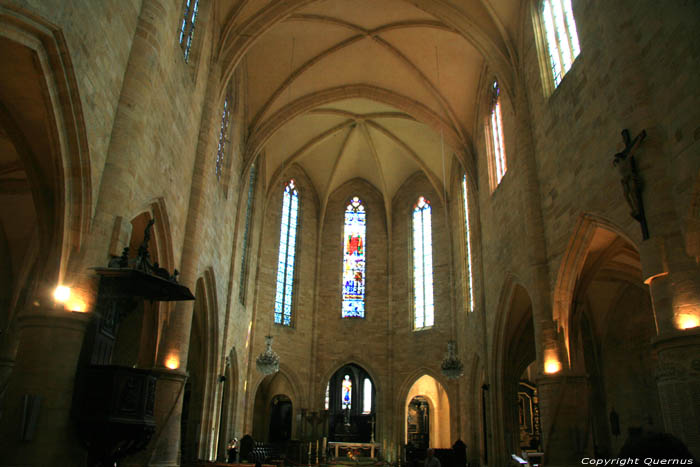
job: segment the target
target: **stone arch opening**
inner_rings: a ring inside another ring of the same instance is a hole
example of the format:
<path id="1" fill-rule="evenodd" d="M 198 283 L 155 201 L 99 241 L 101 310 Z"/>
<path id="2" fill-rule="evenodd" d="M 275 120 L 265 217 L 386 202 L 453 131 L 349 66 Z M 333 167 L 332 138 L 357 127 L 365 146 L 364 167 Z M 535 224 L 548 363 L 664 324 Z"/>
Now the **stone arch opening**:
<path id="1" fill-rule="evenodd" d="M 576 275 L 568 321 L 571 370 L 575 374 L 588 374 L 586 401 L 589 410 L 583 411 L 585 422 L 581 424 L 585 440 L 582 447 L 584 452 L 600 456 L 613 455 L 619 451 L 628 434 L 641 429 L 663 431 L 656 381 L 653 377 L 656 360 L 650 341 L 657 335 L 649 290 L 643 282 L 639 253 L 629 241 L 614 230 L 595 223 L 590 229 L 579 259 L 580 268 Z"/>
<path id="2" fill-rule="evenodd" d="M 1 63 L 12 64 L 11 69 L 0 77 L 0 336 L 0 394 L 12 369 L 16 348 L 15 320 L 31 297 L 51 305 L 51 294 L 58 283 L 74 286 L 73 277 L 66 278 L 72 253 L 79 249 L 87 231 L 91 197 L 90 165 L 81 107 L 69 55 L 61 34 L 55 27 L 21 11 L 3 9 L 0 13 L 0 35 L 3 45 L 0 55 Z M 81 293 L 74 290 L 73 300 L 65 305 L 72 310 L 84 310 L 86 305 Z"/>
<path id="3" fill-rule="evenodd" d="M 536 347 L 531 299 L 525 288 L 518 284 L 512 284 L 510 294 L 504 314 L 505 318 L 500 350 L 496 361 L 497 385 L 493 395 L 496 399 L 496 410 L 500 415 L 495 415 L 493 433 L 504 433 L 496 441 L 490 451 L 498 453 L 499 449 L 498 445 L 503 442 L 501 456 L 505 453 L 519 453 L 523 450 L 539 451 L 541 447 L 541 432 L 539 424 L 538 392 L 536 382 Z M 523 412 L 528 408 L 528 413 Z"/>
<path id="4" fill-rule="evenodd" d="M 226 362 L 223 376 L 222 401 L 221 405 L 217 457 L 220 461 L 226 459 L 228 443 L 234 438 L 240 439 L 240 436 L 236 436 L 235 427 L 238 413 L 237 411 L 239 376 L 237 356 L 235 347 L 233 347 L 226 358 Z"/>
<path id="5" fill-rule="evenodd" d="M 431 375 L 425 374 L 417 379 L 410 388 L 404 403 L 404 443 L 408 444 L 409 438 L 409 428 L 408 423 L 409 415 L 409 411 L 412 401 L 417 398 L 419 402 L 422 401 L 427 403 L 428 407 L 428 429 L 427 434 L 428 436 L 427 447 L 441 449 L 447 449 L 451 448 L 451 439 L 450 430 L 451 426 L 450 413 L 450 403 L 447 392 L 443 385 Z"/>
<path id="6" fill-rule="evenodd" d="M 294 437 L 296 433 L 296 410 L 298 410 L 297 395 L 291 380 L 282 370 L 274 374 L 266 376 L 260 383 L 255 394 L 253 412 L 252 435 L 256 441 L 265 442 L 270 442 L 270 428 L 272 417 L 273 402 L 277 396 L 279 401 L 286 400 L 290 402 L 291 424 L 289 435 L 290 439 Z M 285 399 L 278 398 L 283 395 Z"/>
<path id="7" fill-rule="evenodd" d="M 370 442 L 374 435 L 372 423 L 376 423 L 376 386 L 372 377 L 363 367 L 354 363 L 350 363 L 341 367 L 330 376 L 326 389 L 328 397 L 329 423 L 329 440 L 347 442 Z"/>

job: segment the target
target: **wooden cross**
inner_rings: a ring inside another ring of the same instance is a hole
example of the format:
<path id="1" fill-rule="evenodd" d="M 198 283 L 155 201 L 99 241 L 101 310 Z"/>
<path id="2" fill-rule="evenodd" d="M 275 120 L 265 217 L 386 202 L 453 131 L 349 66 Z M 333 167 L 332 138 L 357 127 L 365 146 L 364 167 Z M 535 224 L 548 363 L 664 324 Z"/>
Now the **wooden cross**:
<path id="1" fill-rule="evenodd" d="M 641 142 L 647 135 L 644 129 L 632 140 L 628 130 L 624 129 L 621 133 L 625 144 L 625 148 L 614 156 L 613 165 L 617 168 L 621 178 L 621 182 L 626 200 L 631 209 L 630 215 L 639 222 L 641 226 L 643 239 L 648 239 L 649 235 L 648 228 L 645 216 L 642 195 L 642 191 L 643 185 L 638 173 L 635 159 L 631 152 L 638 147 Z"/>

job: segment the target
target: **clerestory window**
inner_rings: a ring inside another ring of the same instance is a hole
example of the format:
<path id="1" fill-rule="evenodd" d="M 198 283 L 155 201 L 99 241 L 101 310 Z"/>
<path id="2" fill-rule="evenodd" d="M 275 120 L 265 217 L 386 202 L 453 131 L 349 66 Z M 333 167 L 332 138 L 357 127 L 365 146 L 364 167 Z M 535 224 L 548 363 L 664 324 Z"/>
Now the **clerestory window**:
<path id="1" fill-rule="evenodd" d="M 198 12 L 198 6 L 199 0 L 185 0 L 184 5 L 184 12 L 181 23 L 179 38 L 179 42 L 184 54 L 185 62 L 189 61 L 192 43 L 193 42 L 195 26 Z"/>
<path id="2" fill-rule="evenodd" d="M 472 264 L 472 253 L 471 234 L 469 214 L 469 192 L 467 178 L 465 173 L 462 182 L 462 189 L 464 208 L 465 234 L 465 241 L 466 259 L 465 263 L 466 279 L 466 296 L 469 307 L 469 311 L 473 311 L 474 309 L 473 283 Z"/>
<path id="3" fill-rule="evenodd" d="M 227 95 L 224 101 L 221 119 L 215 168 L 217 180 L 221 180 L 221 177 L 224 171 L 224 165 L 226 154 L 226 148 L 229 141 L 230 106 L 231 98 Z"/>
<path id="4" fill-rule="evenodd" d="M 414 329 L 418 330 L 433 326 L 434 322 L 433 277 L 432 247 L 431 210 L 430 202 L 421 195 L 414 206 L 413 213 L 413 277 L 414 299 Z"/>
<path id="5" fill-rule="evenodd" d="M 580 47 L 572 8 L 571 0 L 542 0 L 541 14 L 553 80 L 554 86 L 556 88 L 570 68 L 580 52 Z"/>
<path id="6" fill-rule="evenodd" d="M 278 258 L 277 285 L 275 298 L 274 317 L 274 323 L 288 326 L 292 326 L 292 303 L 294 280 L 294 273 L 297 239 L 299 204 L 299 192 L 293 179 L 287 182 L 284 187 L 281 220 L 279 253 Z"/>
<path id="7" fill-rule="evenodd" d="M 495 189 L 500 183 L 507 170 L 504 137 L 501 103 L 500 88 L 497 81 L 494 81 L 491 90 L 491 107 L 489 125 L 490 142 L 491 152 L 491 170 L 492 188 Z"/>

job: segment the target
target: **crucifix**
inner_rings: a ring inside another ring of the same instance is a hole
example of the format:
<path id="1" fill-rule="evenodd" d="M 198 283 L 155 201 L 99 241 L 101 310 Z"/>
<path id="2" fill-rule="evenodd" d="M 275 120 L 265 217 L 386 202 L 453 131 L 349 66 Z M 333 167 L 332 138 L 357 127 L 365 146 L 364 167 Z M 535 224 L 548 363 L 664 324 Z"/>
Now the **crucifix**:
<path id="1" fill-rule="evenodd" d="M 621 133 L 625 144 L 625 148 L 614 156 L 613 166 L 616 167 L 621 178 L 621 182 L 625 198 L 631 210 L 630 215 L 641 224 L 642 234 L 644 240 L 649 238 L 648 228 L 645 216 L 642 195 L 642 191 L 643 185 L 638 173 L 635 157 L 630 153 L 637 148 L 646 135 L 645 130 L 642 130 L 632 141 L 628 130 L 624 129 Z"/>

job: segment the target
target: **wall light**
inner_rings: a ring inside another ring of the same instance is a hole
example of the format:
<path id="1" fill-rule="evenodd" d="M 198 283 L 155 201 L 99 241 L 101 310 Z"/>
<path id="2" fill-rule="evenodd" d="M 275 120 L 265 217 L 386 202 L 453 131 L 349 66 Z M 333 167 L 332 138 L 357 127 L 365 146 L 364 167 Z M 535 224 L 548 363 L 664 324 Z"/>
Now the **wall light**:
<path id="1" fill-rule="evenodd" d="M 172 370 L 175 370 L 179 368 L 179 363 L 180 365 L 179 358 L 175 355 L 171 355 L 166 359 L 165 364 L 166 367 Z"/>
<path id="2" fill-rule="evenodd" d="M 560 371 L 562 367 L 560 362 L 557 360 L 552 358 L 545 361 L 544 370 L 546 374 L 552 374 L 556 373 Z"/>
<path id="3" fill-rule="evenodd" d="M 55 301 L 59 303 L 63 303 L 67 302 L 71 295 L 71 290 L 68 286 L 58 285 L 54 291 L 53 296 Z"/>
<path id="4" fill-rule="evenodd" d="M 694 328 L 700 326 L 700 319 L 698 316 L 690 314 L 680 314 L 677 318 L 677 325 L 679 329 L 684 330 Z"/>
<path id="5" fill-rule="evenodd" d="M 86 304 L 81 300 L 77 298 L 70 298 L 65 304 L 65 308 L 70 311 L 75 312 L 86 312 Z"/>

